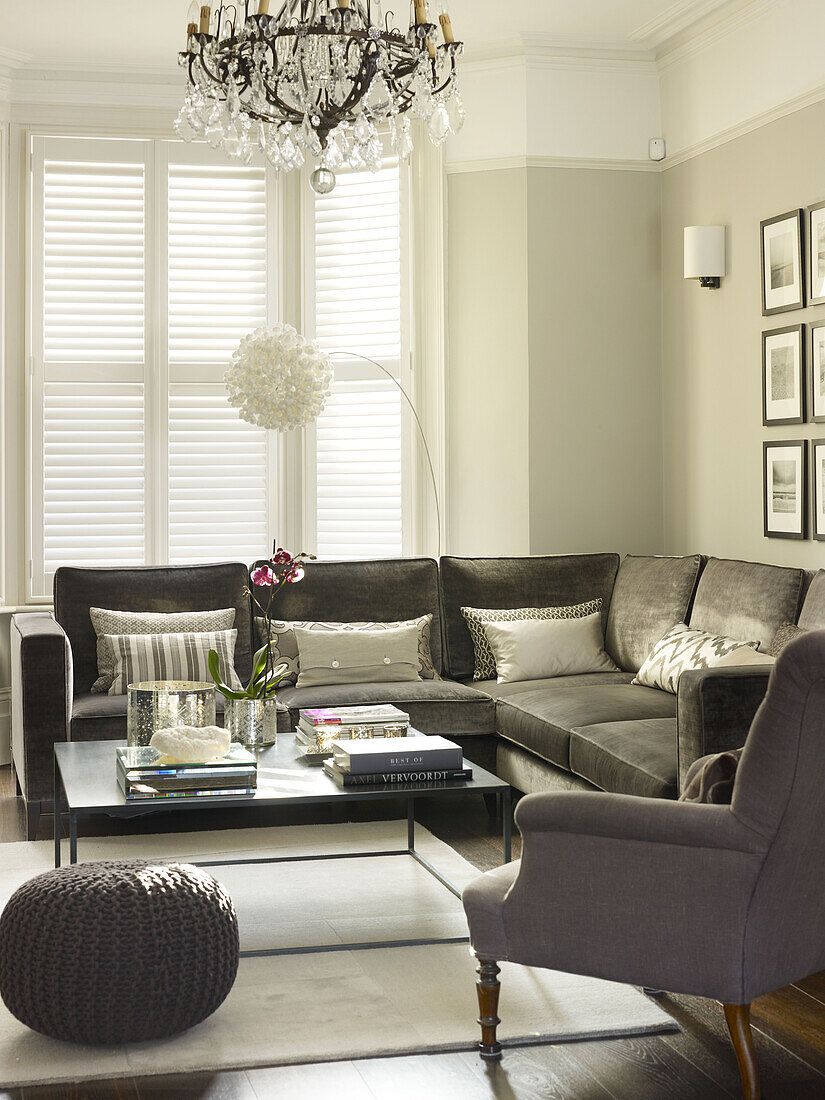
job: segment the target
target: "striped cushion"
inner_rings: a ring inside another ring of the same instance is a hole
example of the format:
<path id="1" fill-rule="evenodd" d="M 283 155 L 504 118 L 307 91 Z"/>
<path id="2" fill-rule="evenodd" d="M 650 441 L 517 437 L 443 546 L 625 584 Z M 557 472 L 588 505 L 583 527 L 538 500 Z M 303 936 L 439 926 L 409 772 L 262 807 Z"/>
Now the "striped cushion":
<path id="1" fill-rule="evenodd" d="M 129 684 L 146 681 L 167 680 L 212 682 L 208 667 L 208 653 L 212 648 L 218 653 L 221 676 L 226 686 L 239 692 L 244 689 L 235 671 L 234 660 L 237 629 L 223 631 L 170 633 L 147 635 L 106 635 L 115 657 L 114 678 L 108 695 L 125 695 Z"/>

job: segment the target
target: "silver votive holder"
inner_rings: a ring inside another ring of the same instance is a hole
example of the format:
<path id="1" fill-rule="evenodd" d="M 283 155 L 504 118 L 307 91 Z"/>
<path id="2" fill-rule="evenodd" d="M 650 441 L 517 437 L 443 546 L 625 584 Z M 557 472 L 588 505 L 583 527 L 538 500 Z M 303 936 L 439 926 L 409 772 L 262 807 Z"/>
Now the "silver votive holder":
<path id="1" fill-rule="evenodd" d="M 215 685 L 207 682 L 165 681 L 148 681 L 127 685 L 127 743 L 130 748 L 148 746 L 152 736 L 157 730 L 185 726 L 193 726 L 199 728 L 216 724 Z"/>

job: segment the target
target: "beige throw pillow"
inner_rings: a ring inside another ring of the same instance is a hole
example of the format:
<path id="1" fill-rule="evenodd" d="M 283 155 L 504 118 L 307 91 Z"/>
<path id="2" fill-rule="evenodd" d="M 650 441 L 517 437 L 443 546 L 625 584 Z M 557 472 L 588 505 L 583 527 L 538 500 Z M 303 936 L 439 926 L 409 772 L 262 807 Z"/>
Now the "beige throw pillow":
<path id="1" fill-rule="evenodd" d="M 298 648 L 294 633 L 295 628 L 320 632 L 341 631 L 372 631 L 391 630 L 414 625 L 418 631 L 418 675 L 425 680 L 441 680 L 433 664 L 430 643 L 433 615 L 429 613 L 414 619 L 394 622 L 339 622 L 271 620 L 271 645 L 273 662 L 287 665 L 287 672 L 279 682 L 282 687 L 295 686 L 299 673 L 299 663 Z M 255 626 L 258 646 L 266 645 L 266 634 L 265 621 L 262 616 L 255 616 Z"/>
<path id="2" fill-rule="evenodd" d="M 243 686 L 234 668 L 234 655 L 237 636 L 237 629 L 219 631 L 190 633 L 168 633 L 152 635 L 107 635 L 115 660 L 113 683 L 108 691 L 108 695 L 124 695 L 130 683 L 150 681 L 191 681 L 212 683 L 208 665 L 209 650 L 215 650 L 218 654 L 220 675 L 225 685 L 235 691 L 243 691 Z"/>
<path id="3" fill-rule="evenodd" d="M 461 607 L 461 613 L 466 623 L 472 639 L 474 650 L 474 667 L 473 680 L 478 681 L 496 678 L 496 664 L 493 652 L 485 631 L 485 625 L 489 622 L 582 618 L 602 610 L 602 600 L 599 598 L 575 605 L 544 607 L 529 607 L 510 609 L 498 609 Z"/>
<path id="4" fill-rule="evenodd" d="M 294 633 L 298 649 L 299 672 L 296 687 L 300 688 L 339 684 L 357 684 L 421 680 L 418 670 L 419 629 L 415 623 L 392 630 L 324 631 L 295 628 Z"/>
<path id="5" fill-rule="evenodd" d="M 716 663 L 715 667 L 729 667 L 759 665 L 775 665 L 776 657 L 756 650 L 749 646 L 741 646 L 726 655 Z"/>
<path id="6" fill-rule="evenodd" d="M 616 671 L 617 667 L 604 650 L 601 615 L 596 613 L 581 618 L 565 619 L 521 620 L 485 623 L 484 628 L 495 658 L 498 683 L 506 683 L 596 672 Z"/>
<path id="7" fill-rule="evenodd" d="M 653 648 L 632 683 L 638 685 L 656 688 L 675 694 L 683 671 L 714 667 L 727 655 L 747 647 L 758 649 L 759 641 L 743 641 L 688 628 L 686 623 L 679 623 L 668 631 Z"/>

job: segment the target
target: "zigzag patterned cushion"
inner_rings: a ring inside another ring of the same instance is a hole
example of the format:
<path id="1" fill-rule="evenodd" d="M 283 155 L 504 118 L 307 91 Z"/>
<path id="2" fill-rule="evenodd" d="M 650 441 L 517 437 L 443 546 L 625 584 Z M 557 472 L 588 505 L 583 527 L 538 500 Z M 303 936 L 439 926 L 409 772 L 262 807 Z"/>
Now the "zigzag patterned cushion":
<path id="1" fill-rule="evenodd" d="M 668 631 L 655 646 L 641 667 L 632 684 L 656 688 L 675 694 L 681 674 L 685 671 L 713 667 L 729 654 L 741 648 L 758 649 L 759 641 L 741 641 L 689 628 L 686 623 L 679 623 Z"/>

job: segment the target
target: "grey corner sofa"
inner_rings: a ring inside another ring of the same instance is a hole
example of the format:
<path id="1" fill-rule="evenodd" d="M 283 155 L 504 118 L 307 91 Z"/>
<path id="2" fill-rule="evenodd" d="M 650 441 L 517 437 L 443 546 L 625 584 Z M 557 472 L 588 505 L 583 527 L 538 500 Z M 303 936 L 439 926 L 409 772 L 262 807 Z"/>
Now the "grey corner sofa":
<path id="1" fill-rule="evenodd" d="M 741 745 L 767 686 L 769 668 L 760 665 L 685 673 L 676 696 L 630 683 L 655 642 L 677 621 L 769 646 L 778 627 L 788 620 L 809 629 L 825 629 L 825 570 L 813 576 L 805 570 L 701 557 L 625 557 L 609 553 L 498 559 L 457 558 L 309 563 L 304 581 L 279 593 L 275 613 L 279 618 L 336 621 L 395 621 L 432 613 L 431 655 L 442 680 L 306 688 L 286 687 L 279 691 L 279 729 L 292 730 L 302 707 L 381 701 L 393 702 L 408 711 L 415 726 L 427 733 L 442 733 L 461 742 L 468 760 L 493 769 L 523 793 L 554 789 L 597 790 L 675 799 L 690 763 L 709 752 Z M 52 746 L 56 741 L 124 738 L 126 697 L 90 694 L 96 674 L 96 642 L 89 615 L 90 606 L 155 612 L 236 607 L 236 667 L 242 680 L 248 675 L 254 643 L 247 567 L 239 563 L 163 568 L 60 568 L 55 577 L 54 613 L 19 613 L 12 617 L 12 757 L 18 785 L 25 801 L 29 836 L 34 836 L 40 812 L 52 809 Z M 459 609 L 463 606 L 502 608 L 572 604 L 601 597 L 606 647 L 620 671 L 500 685 L 491 681 L 473 682 L 473 644 Z"/>

